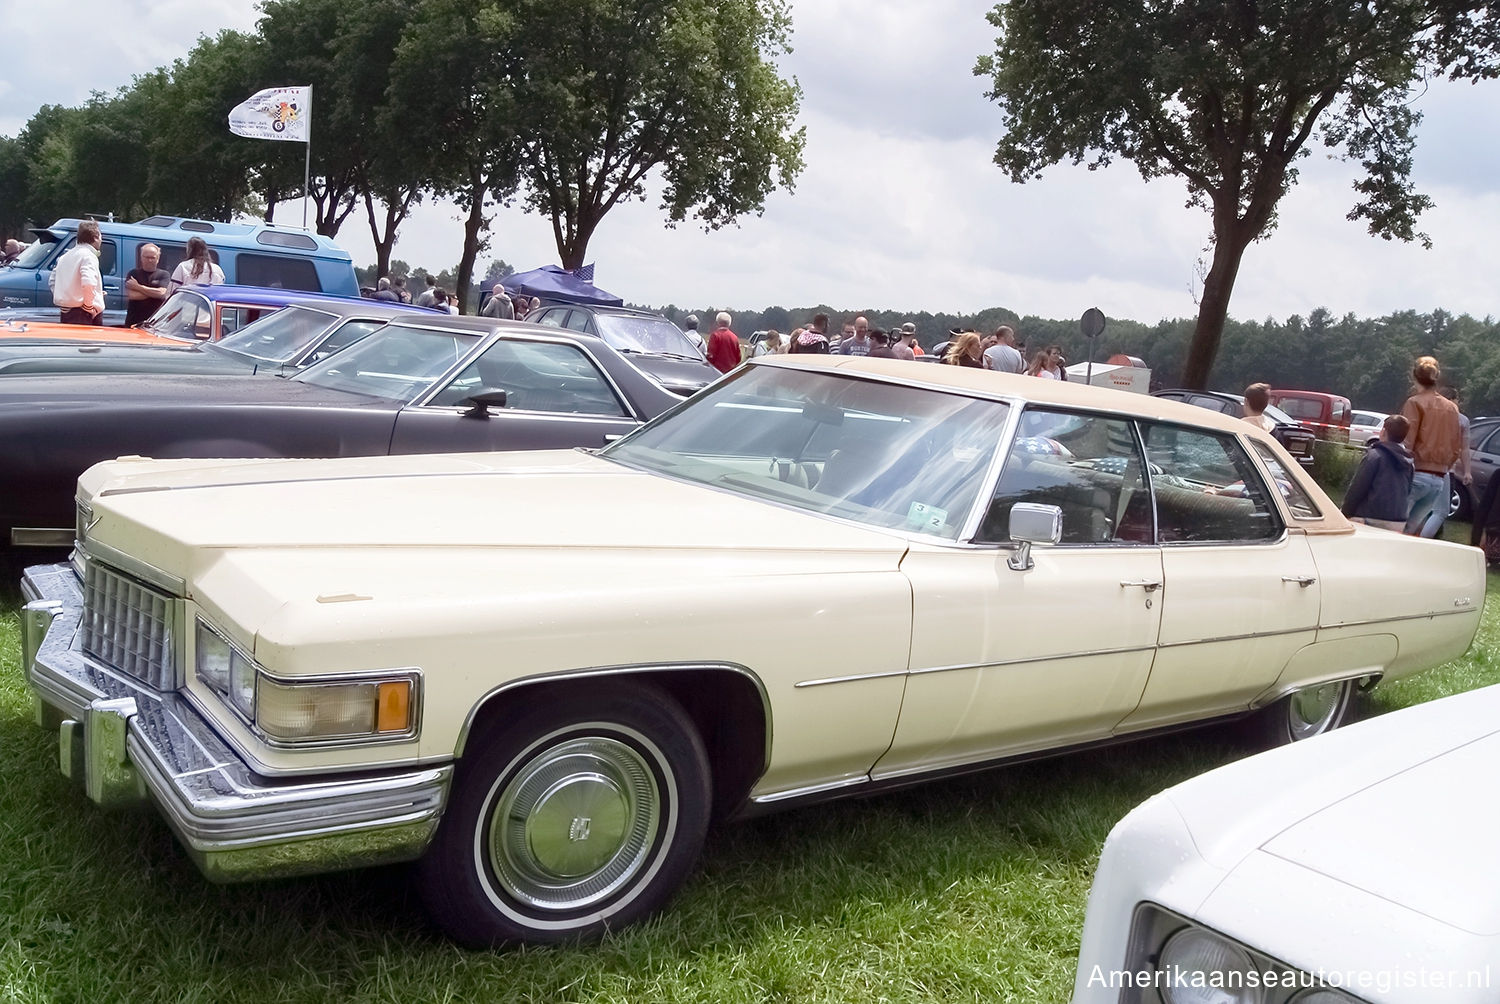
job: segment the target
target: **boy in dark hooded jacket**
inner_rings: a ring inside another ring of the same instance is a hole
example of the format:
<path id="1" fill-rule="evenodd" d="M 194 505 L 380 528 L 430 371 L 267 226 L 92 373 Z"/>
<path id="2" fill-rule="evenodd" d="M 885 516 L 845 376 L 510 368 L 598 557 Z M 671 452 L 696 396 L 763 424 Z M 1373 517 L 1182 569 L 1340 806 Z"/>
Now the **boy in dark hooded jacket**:
<path id="1" fill-rule="evenodd" d="M 1395 414 L 1386 418 L 1378 441 L 1369 448 L 1350 484 L 1342 506 L 1344 515 L 1372 525 L 1399 532 L 1403 532 L 1407 515 L 1408 496 L 1414 473 L 1413 459 L 1402 443 L 1409 431 L 1409 423 L 1403 415 Z"/>

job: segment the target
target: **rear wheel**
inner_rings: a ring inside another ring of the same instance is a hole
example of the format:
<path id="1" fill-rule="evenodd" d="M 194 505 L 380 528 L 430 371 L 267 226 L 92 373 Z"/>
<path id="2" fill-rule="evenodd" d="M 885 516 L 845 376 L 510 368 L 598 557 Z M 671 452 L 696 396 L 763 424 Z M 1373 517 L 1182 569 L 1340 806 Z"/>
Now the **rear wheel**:
<path id="1" fill-rule="evenodd" d="M 1344 680 L 1307 688 L 1297 691 L 1261 710 L 1251 719 L 1256 735 L 1263 745 L 1278 746 L 1296 742 L 1329 732 L 1345 722 L 1353 703 L 1356 681 Z"/>
<path id="2" fill-rule="evenodd" d="M 607 687 L 572 706 L 548 704 L 493 723 L 475 737 L 455 776 L 455 787 L 434 844 L 419 865 L 422 897 L 435 920 L 457 942 L 478 947 L 514 941 L 552 943 L 594 937 L 641 919 L 663 906 L 688 874 L 702 846 L 711 804 L 708 759 L 692 721 L 673 699 L 654 688 Z"/>

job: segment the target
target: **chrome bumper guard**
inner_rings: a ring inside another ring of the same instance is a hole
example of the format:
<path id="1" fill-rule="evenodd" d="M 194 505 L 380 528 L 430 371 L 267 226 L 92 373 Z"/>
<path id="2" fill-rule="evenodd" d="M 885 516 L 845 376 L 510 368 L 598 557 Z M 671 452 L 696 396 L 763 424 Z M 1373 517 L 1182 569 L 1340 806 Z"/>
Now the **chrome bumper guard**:
<path id="1" fill-rule="evenodd" d="M 155 692 L 92 661 L 79 650 L 78 631 L 83 602 L 80 584 L 71 564 L 33 566 L 24 573 L 21 624 L 23 669 L 32 693 L 38 724 L 59 731 L 59 768 L 102 807 L 110 808 L 148 800 L 155 804 L 208 879 L 223 882 L 280 877 L 409 860 L 421 855 L 435 833 L 453 772 L 450 765 L 331 778 L 284 780 L 257 776 L 180 694 Z"/>

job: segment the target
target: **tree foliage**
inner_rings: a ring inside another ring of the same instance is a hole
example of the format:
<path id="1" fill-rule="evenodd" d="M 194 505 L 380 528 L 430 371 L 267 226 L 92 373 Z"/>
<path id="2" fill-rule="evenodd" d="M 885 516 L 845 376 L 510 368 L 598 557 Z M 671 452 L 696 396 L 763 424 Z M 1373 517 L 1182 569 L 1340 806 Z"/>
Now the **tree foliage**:
<path id="1" fill-rule="evenodd" d="M 793 127 L 801 89 L 779 76 L 772 61 L 787 50 L 790 21 L 785 0 L 500 0 L 494 9 L 509 12 L 508 22 L 525 28 L 515 34 L 511 79 L 520 116 L 511 124 L 526 145 L 521 169 L 529 206 L 550 218 L 563 268 L 583 266 L 589 241 L 605 215 L 620 202 L 645 196 L 647 178 L 660 169 L 662 209 L 670 226 L 692 216 L 712 230 L 748 212 L 760 212 L 769 193 L 779 185 L 791 188 L 802 166 L 805 130 Z"/>
<path id="2" fill-rule="evenodd" d="M 1363 170 L 1349 217 L 1385 239 L 1429 241 L 1417 229 L 1418 216 L 1432 203 L 1409 182 L 1418 114 L 1410 102 L 1437 75 L 1481 77 L 1494 75 L 1498 16 L 1488 4 L 1435 0 L 1283 0 L 1273 3 L 1178 0 L 1005 0 L 988 17 L 1000 33 L 995 54 L 981 57 L 974 72 L 990 79 L 989 96 L 1002 105 L 1006 125 L 994 159 L 1016 183 L 1035 179 L 1047 167 L 1063 161 L 1101 167 L 1117 157 L 1132 161 L 1145 179 L 1174 175 L 1186 182 L 1190 203 L 1210 211 L 1214 252 L 1181 381 L 1191 387 L 1205 387 L 1220 346 L 1231 294 L 1244 251 L 1273 228 L 1280 199 L 1297 180 L 1297 162 L 1315 141 L 1358 162 Z"/>

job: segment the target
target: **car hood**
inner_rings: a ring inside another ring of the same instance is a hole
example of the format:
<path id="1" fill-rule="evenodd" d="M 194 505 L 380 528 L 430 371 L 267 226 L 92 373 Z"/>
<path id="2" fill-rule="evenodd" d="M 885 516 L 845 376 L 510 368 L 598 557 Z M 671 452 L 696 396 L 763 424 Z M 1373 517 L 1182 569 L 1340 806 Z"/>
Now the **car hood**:
<path id="1" fill-rule="evenodd" d="M 690 359 L 651 353 L 631 352 L 625 356 L 631 364 L 672 392 L 686 396 L 696 392 L 720 377 L 721 373 L 704 359 Z"/>
<path id="2" fill-rule="evenodd" d="M 1500 865 L 1490 850 L 1500 826 L 1500 803 L 1487 795 L 1500 764 L 1500 686 L 1492 686 L 1353 725 L 1329 735 L 1240 761 L 1170 789 L 1164 794 L 1178 810 L 1202 858 L 1229 874 L 1245 866 L 1260 870 L 1267 855 L 1476 935 L 1500 935 Z"/>
<path id="3" fill-rule="evenodd" d="M 649 550 L 689 555 L 727 550 L 763 553 L 862 553 L 880 555 L 880 564 L 892 567 L 906 549 L 903 537 L 641 472 L 579 450 L 275 461 L 114 461 L 92 467 L 80 480 L 81 495 L 92 500 L 97 521 L 91 540 L 153 538 L 154 564 L 179 575 L 189 552 L 234 549 L 306 549 L 304 564 L 316 563 L 318 554 L 338 549 L 380 550 L 388 555 L 396 549 L 533 549 L 612 552 Z"/>

